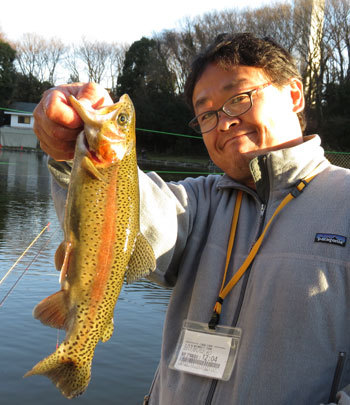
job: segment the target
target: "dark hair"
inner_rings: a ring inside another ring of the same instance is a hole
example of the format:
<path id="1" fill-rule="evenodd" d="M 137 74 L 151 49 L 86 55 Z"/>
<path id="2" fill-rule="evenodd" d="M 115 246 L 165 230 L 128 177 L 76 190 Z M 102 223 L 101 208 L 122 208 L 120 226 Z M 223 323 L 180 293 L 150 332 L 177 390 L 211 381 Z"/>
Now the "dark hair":
<path id="1" fill-rule="evenodd" d="M 250 33 L 226 34 L 219 34 L 214 42 L 202 53 L 195 58 L 185 84 L 185 97 L 188 104 L 192 107 L 192 98 L 195 85 L 208 65 L 212 63 L 216 64 L 224 69 L 228 69 L 238 65 L 250 66 L 263 69 L 266 76 L 277 87 L 281 88 L 288 83 L 291 78 L 297 78 L 303 80 L 292 56 L 289 52 L 270 38 L 259 38 Z M 304 113 L 303 111 L 298 114 L 301 129 L 304 130 L 306 126 Z"/>

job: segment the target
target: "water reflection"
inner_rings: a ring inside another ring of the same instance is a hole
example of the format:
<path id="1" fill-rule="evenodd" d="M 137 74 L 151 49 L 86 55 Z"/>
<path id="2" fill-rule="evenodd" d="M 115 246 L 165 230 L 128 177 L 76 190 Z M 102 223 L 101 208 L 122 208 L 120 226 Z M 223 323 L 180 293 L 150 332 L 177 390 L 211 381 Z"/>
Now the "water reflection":
<path id="1" fill-rule="evenodd" d="M 46 163 L 46 159 L 45 155 L 41 153 L 19 152 L 15 152 L 4 150 L 0 150 L 0 181 L 2 191 L 4 191 L 20 193 L 35 193 L 46 194 L 49 189 L 49 178 Z"/>
<path id="2" fill-rule="evenodd" d="M 0 239 L 11 239 L 26 235 L 34 227 L 34 231 L 46 222 L 51 214 L 50 210 L 49 193 L 49 178 L 45 158 L 43 154 L 20 152 L 13 152 L 0 150 L 0 204 L 1 208 L 0 221 Z M 12 231 L 16 228 L 16 232 Z"/>
<path id="3" fill-rule="evenodd" d="M 141 295 L 143 303 L 140 305 L 146 305 L 152 303 L 152 304 L 161 305 L 165 307 L 167 306 L 171 293 L 172 289 L 168 288 L 162 287 L 145 279 L 143 279 L 129 285 L 127 284 L 123 287 L 124 289 L 125 295 L 124 299 L 130 301 L 129 294 L 132 300 Z"/>

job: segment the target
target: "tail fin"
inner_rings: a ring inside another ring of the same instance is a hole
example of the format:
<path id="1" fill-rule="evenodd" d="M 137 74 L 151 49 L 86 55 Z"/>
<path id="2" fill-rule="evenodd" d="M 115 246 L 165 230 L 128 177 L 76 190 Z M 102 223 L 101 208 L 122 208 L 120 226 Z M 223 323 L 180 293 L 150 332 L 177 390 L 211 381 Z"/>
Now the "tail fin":
<path id="1" fill-rule="evenodd" d="M 60 353 L 60 347 L 56 351 L 35 365 L 32 370 L 28 371 L 24 376 L 25 377 L 36 375 L 44 375 L 51 379 L 52 381 L 65 397 L 71 399 L 83 393 L 86 389 L 89 383 L 91 375 L 91 361 L 81 364 L 77 364 L 73 359 L 69 359 Z"/>

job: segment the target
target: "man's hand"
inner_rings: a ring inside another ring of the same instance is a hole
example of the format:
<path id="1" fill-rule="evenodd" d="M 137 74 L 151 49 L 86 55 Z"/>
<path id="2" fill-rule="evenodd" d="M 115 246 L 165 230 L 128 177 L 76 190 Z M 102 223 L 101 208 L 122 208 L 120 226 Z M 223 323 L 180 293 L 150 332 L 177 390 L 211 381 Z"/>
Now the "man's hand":
<path id="1" fill-rule="evenodd" d="M 74 95 L 77 99 L 82 100 L 90 104 L 93 108 L 97 108 L 108 105 L 113 103 L 107 91 L 102 87 L 94 83 L 75 83 L 55 87 L 45 92 L 40 102 L 34 111 L 34 131 L 40 142 L 41 148 L 55 160 L 68 160 L 73 159 L 76 139 L 83 126 L 83 123 L 79 116 L 71 106 L 68 99 L 70 95 Z"/>

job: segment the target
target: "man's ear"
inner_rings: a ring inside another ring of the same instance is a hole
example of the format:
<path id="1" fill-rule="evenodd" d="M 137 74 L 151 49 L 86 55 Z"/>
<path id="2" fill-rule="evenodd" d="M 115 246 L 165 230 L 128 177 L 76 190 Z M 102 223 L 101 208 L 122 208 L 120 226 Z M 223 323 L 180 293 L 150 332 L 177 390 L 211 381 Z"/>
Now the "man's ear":
<path id="1" fill-rule="evenodd" d="M 303 86 L 302 81 L 296 78 L 292 78 L 290 81 L 290 92 L 292 100 L 293 106 L 293 112 L 297 113 L 301 112 L 304 108 L 305 106 L 305 102 L 303 90 Z"/>

